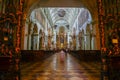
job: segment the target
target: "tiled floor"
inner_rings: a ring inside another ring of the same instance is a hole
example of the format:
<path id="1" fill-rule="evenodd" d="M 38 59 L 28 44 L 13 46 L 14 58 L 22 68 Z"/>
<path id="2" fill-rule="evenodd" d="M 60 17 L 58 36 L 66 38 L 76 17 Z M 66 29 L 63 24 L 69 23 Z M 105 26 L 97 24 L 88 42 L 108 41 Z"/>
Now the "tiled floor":
<path id="1" fill-rule="evenodd" d="M 100 80 L 100 63 L 98 62 L 87 62 L 79 61 L 75 58 L 69 54 L 67 54 L 67 55 L 63 57 L 63 55 L 61 58 L 61 53 L 57 53 L 53 55 L 45 60 L 46 61 L 40 62 L 42 61 L 32 62 L 22 63 L 21 66 L 21 80 Z"/>

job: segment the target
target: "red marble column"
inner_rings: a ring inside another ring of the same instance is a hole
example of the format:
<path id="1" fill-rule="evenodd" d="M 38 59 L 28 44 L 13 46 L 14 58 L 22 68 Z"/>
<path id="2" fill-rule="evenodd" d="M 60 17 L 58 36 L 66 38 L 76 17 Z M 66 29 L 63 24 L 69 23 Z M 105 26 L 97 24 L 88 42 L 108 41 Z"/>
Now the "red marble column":
<path id="1" fill-rule="evenodd" d="M 106 52 L 105 39 L 105 32 L 104 19 L 103 18 L 105 14 L 103 13 L 105 13 L 103 7 L 103 0 L 97 0 L 98 2 L 98 13 L 99 23 L 100 37 L 101 51 L 102 56 L 101 57 L 102 64 L 101 67 L 101 80 L 108 80 L 109 79 L 108 76 L 108 71 L 107 58 Z"/>
<path id="2" fill-rule="evenodd" d="M 15 80 L 20 80 L 20 57 L 21 43 L 21 31 L 22 25 L 22 21 L 23 17 L 22 19 L 23 15 L 23 0 L 20 0 L 19 2 L 19 6 L 17 7 L 19 7 L 16 14 L 17 14 L 18 18 L 17 22 L 18 24 L 17 23 L 16 36 L 16 41 L 15 54 L 15 69 L 16 75 L 15 73 L 16 77 L 15 75 Z"/>

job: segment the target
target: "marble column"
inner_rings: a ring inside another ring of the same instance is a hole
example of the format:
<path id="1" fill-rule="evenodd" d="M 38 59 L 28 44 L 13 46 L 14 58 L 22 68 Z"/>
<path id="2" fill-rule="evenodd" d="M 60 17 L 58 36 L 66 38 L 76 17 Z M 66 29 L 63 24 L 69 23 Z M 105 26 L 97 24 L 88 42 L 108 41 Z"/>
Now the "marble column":
<path id="1" fill-rule="evenodd" d="M 77 34 L 76 36 L 76 50 L 80 49 L 79 48 L 79 38 Z"/>
<path id="2" fill-rule="evenodd" d="M 28 42 L 27 40 L 28 44 L 27 42 L 28 50 L 31 50 L 31 41 L 32 37 L 31 39 L 31 34 L 28 34 Z"/>
<path id="3" fill-rule="evenodd" d="M 95 42 L 96 44 L 96 35 L 94 34 L 92 34 L 91 43 L 91 50 L 96 50 L 95 46 L 96 48 L 96 46 Z"/>
<path id="4" fill-rule="evenodd" d="M 86 38 L 86 50 L 90 50 L 91 42 L 90 44 L 91 40 L 90 35 L 88 32 L 85 36 Z"/>
<path id="5" fill-rule="evenodd" d="M 56 30 L 54 33 L 54 48 L 56 48 Z"/>
<path id="6" fill-rule="evenodd" d="M 68 43 L 67 48 L 71 48 L 69 47 L 70 43 L 69 38 L 70 40 L 69 36 L 69 32 L 68 31 L 67 40 L 67 45 Z"/>
<path id="7" fill-rule="evenodd" d="M 38 34 L 33 34 L 33 43 L 32 47 L 33 45 L 33 50 L 38 50 L 38 41 L 39 37 Z"/>
<path id="8" fill-rule="evenodd" d="M 39 35 L 37 34 L 36 38 L 37 36 L 37 50 L 39 50 L 39 43 L 38 45 L 39 41 Z"/>
<path id="9" fill-rule="evenodd" d="M 45 36 L 43 32 L 42 39 L 42 49 L 46 48 L 45 47 L 44 42 L 45 42 L 45 38 L 44 40 Z"/>
<path id="10" fill-rule="evenodd" d="M 27 44 L 28 46 L 28 35 L 29 37 L 28 32 L 28 24 L 26 22 L 25 25 L 24 30 L 25 28 L 24 32 L 25 36 L 24 34 L 24 41 L 23 39 L 24 43 L 23 46 L 24 44 L 24 48 L 22 49 L 27 50 L 28 49 Z"/>
<path id="11" fill-rule="evenodd" d="M 50 35 L 48 35 L 48 49 L 50 49 L 50 43 L 51 45 L 50 40 Z"/>
<path id="12" fill-rule="evenodd" d="M 48 39 L 47 41 L 48 36 L 46 34 L 45 36 L 45 50 L 47 49 L 48 43 Z"/>
<path id="13" fill-rule="evenodd" d="M 73 50 L 77 49 L 76 48 L 76 35 L 73 35 Z"/>
<path id="14" fill-rule="evenodd" d="M 84 50 L 85 50 L 85 38 L 83 34 L 82 35 L 81 39 L 82 45 L 81 49 Z"/>

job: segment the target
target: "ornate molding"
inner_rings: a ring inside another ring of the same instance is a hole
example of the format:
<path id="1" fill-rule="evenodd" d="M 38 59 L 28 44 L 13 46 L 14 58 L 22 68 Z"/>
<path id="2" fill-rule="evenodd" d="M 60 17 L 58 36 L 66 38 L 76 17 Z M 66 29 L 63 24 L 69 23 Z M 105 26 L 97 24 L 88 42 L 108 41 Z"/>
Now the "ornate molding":
<path id="1" fill-rule="evenodd" d="M 0 23 L 4 23 L 4 22 L 8 21 L 13 24 L 17 24 L 17 20 L 14 13 L 9 13 L 7 14 L 2 14 L 0 17 Z"/>

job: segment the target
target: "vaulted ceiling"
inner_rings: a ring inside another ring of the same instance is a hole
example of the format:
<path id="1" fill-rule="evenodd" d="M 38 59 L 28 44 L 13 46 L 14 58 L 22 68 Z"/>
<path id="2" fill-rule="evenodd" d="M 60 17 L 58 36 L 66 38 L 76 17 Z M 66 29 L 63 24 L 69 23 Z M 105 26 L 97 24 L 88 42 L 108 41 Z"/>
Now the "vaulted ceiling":
<path id="1" fill-rule="evenodd" d="M 48 8 L 48 9 L 45 9 L 49 11 L 49 14 L 50 14 L 51 18 L 54 25 L 61 25 L 62 26 L 62 25 L 71 25 L 72 26 L 73 23 L 75 21 L 75 18 L 76 18 L 79 12 L 79 9 L 78 8 Z M 61 25 L 61 24 L 63 24 Z"/>
<path id="2" fill-rule="evenodd" d="M 60 8 L 62 7 L 43 7 L 45 8 L 41 7 L 43 8 L 38 8 L 32 11 L 32 13 L 30 17 L 30 19 L 31 21 L 36 23 L 37 22 L 41 24 L 42 24 L 43 27 L 45 20 L 44 22 L 45 17 L 47 19 L 46 23 L 47 21 L 51 26 L 52 27 L 54 28 L 54 26 L 59 27 L 63 26 L 66 27 L 68 28 L 66 29 L 72 30 L 73 28 L 82 29 L 80 28 L 85 28 L 86 26 L 83 27 L 84 24 L 92 22 L 91 14 L 90 13 L 88 9 L 82 8 L 74 8 L 68 7 L 62 8 L 64 7 Z M 42 17 L 45 16 L 44 18 Z"/>
<path id="3" fill-rule="evenodd" d="M 91 0 L 93 1 L 89 0 L 25 0 L 25 4 L 26 2 L 25 6 L 26 10 L 25 11 L 27 12 L 28 16 L 30 12 L 34 10 L 32 9 L 35 9 L 41 7 L 74 7 L 79 8 L 83 7 L 88 9 L 92 15 L 93 19 L 96 20 L 97 20 L 98 16 L 98 14 L 97 10 L 98 12 L 97 7 L 97 0 Z"/>

